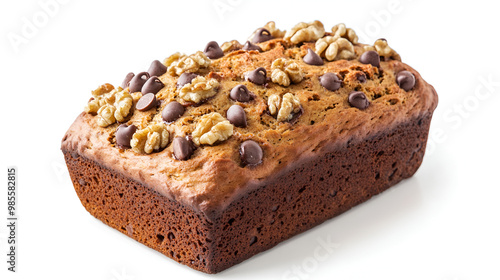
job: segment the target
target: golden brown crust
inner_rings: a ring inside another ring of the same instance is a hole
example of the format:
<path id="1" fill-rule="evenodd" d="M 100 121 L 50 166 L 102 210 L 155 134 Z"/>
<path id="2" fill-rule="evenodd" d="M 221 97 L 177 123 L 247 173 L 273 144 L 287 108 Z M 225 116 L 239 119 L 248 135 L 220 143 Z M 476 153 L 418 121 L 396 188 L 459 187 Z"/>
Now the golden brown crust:
<path id="1" fill-rule="evenodd" d="M 437 104 L 437 96 L 432 86 L 426 83 L 417 72 L 405 64 L 396 60 L 382 61 L 380 69 L 354 60 L 327 61 L 321 66 L 308 65 L 301 60 L 309 48 L 314 49 L 314 43 L 304 43 L 300 47 L 291 45 L 281 39 L 277 39 L 258 44 L 264 52 L 238 50 L 227 53 L 224 57 L 214 60 L 208 68 L 201 69 L 196 73 L 217 79 L 220 84 L 217 94 L 199 106 L 188 106 L 183 116 L 168 126 L 170 137 L 190 135 L 193 131 L 198 119 L 209 112 L 217 112 L 224 116 L 231 105 L 238 104 L 244 108 L 248 122 L 247 128 L 234 127 L 234 134 L 225 141 L 212 146 L 202 146 L 197 148 L 189 160 L 181 161 L 174 159 L 171 144 L 159 152 L 148 155 L 138 154 L 131 150 L 122 150 L 115 146 L 114 134 L 119 124 L 114 124 L 104 128 L 99 126 L 95 116 L 87 113 L 81 113 L 66 134 L 62 143 L 63 151 L 76 152 L 149 187 L 167 197 L 203 213 L 221 211 L 242 193 L 248 192 L 247 186 L 263 181 L 300 159 L 313 157 L 328 151 L 332 145 L 344 143 L 350 139 L 361 139 L 375 132 L 391 128 L 425 112 L 432 112 Z M 257 85 L 245 80 L 245 73 L 260 67 L 266 68 L 269 78 L 271 71 L 271 65 L 274 60 L 281 57 L 295 59 L 304 73 L 304 80 L 286 87 L 270 82 L 265 86 Z M 152 122 L 161 122 L 161 111 L 166 104 L 173 100 L 181 101 L 178 96 L 179 92 L 176 86 L 177 77 L 166 73 L 159 78 L 166 86 L 155 95 L 163 103 L 157 108 L 144 112 L 134 111 L 127 123 L 143 128 Z M 267 98 L 273 94 L 293 93 L 300 101 L 303 113 L 291 122 L 279 122 L 267 112 Z M 239 155 L 239 145 L 250 138 L 261 145 L 264 155 L 262 164 L 254 167 L 243 167 Z M 365 111 L 351 107 L 347 100 L 348 93 L 358 89 L 366 93 L 371 104 Z M 406 69 L 416 76 L 416 84 L 413 90 L 406 92 L 395 83 L 395 73 Z M 337 73 L 343 80 L 342 87 L 336 91 L 329 91 L 320 85 L 318 77 L 327 72 Z M 242 83 L 256 96 L 251 102 L 241 103 L 228 98 L 231 88 Z M 364 44 L 355 44 L 355 51 L 358 56 L 363 52 Z M 367 76 L 367 81 L 363 84 L 356 79 L 361 72 Z"/>

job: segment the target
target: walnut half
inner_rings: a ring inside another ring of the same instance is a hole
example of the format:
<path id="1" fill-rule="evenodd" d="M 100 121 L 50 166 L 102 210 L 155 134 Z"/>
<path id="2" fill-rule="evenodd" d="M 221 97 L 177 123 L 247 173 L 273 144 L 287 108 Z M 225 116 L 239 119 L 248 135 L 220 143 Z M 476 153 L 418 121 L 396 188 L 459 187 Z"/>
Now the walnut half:
<path id="1" fill-rule="evenodd" d="M 128 90 L 123 90 L 116 93 L 115 98 L 114 106 L 116 107 L 116 111 L 114 112 L 114 116 L 118 122 L 123 122 L 129 113 L 133 103 L 133 99 Z"/>
<path id="2" fill-rule="evenodd" d="M 351 59 L 355 57 L 354 47 L 350 41 L 344 38 L 335 36 L 325 36 L 317 41 L 315 45 L 315 51 L 318 55 L 323 56 L 330 61 L 344 59 Z"/>
<path id="3" fill-rule="evenodd" d="M 115 89 L 111 86 L 107 86 L 110 84 L 105 84 L 92 92 L 93 96 L 94 96 L 85 107 L 85 111 L 92 114 L 97 114 L 98 116 L 97 122 L 99 126 L 106 127 L 117 122 L 123 122 L 130 112 L 133 103 L 133 99 L 128 90 L 129 89 L 123 89 L 119 87 Z"/>
<path id="4" fill-rule="evenodd" d="M 105 105 L 106 104 L 112 104 L 115 100 L 111 98 L 114 98 L 115 88 L 110 84 L 107 83 L 100 86 L 96 89 L 92 91 L 92 96 L 93 96 L 89 101 L 84 108 L 84 111 L 88 113 L 94 114 L 98 113 L 99 109 Z"/>
<path id="5" fill-rule="evenodd" d="M 277 120 L 281 122 L 288 121 L 292 118 L 294 113 L 298 113 L 301 109 L 301 105 L 299 100 L 296 96 L 291 93 L 286 93 L 281 100 L 280 95 L 274 94 L 268 97 L 268 108 L 271 115 L 276 116 Z"/>
<path id="6" fill-rule="evenodd" d="M 185 85 L 180 89 L 179 93 L 179 97 L 186 101 L 191 102 L 198 103 L 203 100 L 213 96 L 217 93 L 217 87 L 219 86 L 219 82 L 215 79 L 211 78 L 206 78 L 202 76 L 198 76 L 189 83 Z"/>
<path id="7" fill-rule="evenodd" d="M 272 68 L 271 78 L 273 82 L 279 84 L 283 86 L 289 86 L 291 82 L 298 83 L 302 81 L 304 74 L 302 70 L 296 62 L 292 59 L 278 58 L 272 62 L 271 70 Z"/>
<path id="8" fill-rule="evenodd" d="M 193 141 L 196 145 L 203 145 L 201 144 L 212 145 L 218 141 L 224 141 L 228 139 L 233 133 L 233 125 L 221 115 L 215 112 L 202 116 L 198 121 L 195 129 L 192 133 Z"/>
<path id="9" fill-rule="evenodd" d="M 316 20 L 316 21 L 309 23 L 301 22 L 296 25 L 285 34 L 284 39 L 294 44 L 298 44 L 302 42 L 310 41 L 314 41 L 324 36 L 325 32 L 324 26 L 321 22 Z"/>
<path id="10" fill-rule="evenodd" d="M 203 52 L 199 51 L 194 54 L 188 56 L 184 54 L 178 52 L 165 59 L 165 64 L 168 68 L 167 71 L 170 75 L 175 75 L 179 76 L 185 72 L 191 72 L 193 73 L 197 71 L 201 68 L 206 68 L 211 65 L 211 61 Z"/>
<path id="11" fill-rule="evenodd" d="M 169 142 L 169 133 L 166 124 L 162 123 L 158 123 L 154 124 L 149 124 L 146 128 L 136 131 L 133 135 L 130 143 L 133 150 L 138 153 L 144 153 L 149 154 L 153 152 L 153 151 L 157 151 L 167 146 Z"/>
<path id="12" fill-rule="evenodd" d="M 348 40 L 353 44 L 357 44 L 358 42 L 358 37 L 353 29 L 349 28 L 346 28 L 345 24 L 341 23 L 332 27 L 332 32 L 334 37 L 336 37 L 340 38 L 340 37 L 344 38 Z"/>

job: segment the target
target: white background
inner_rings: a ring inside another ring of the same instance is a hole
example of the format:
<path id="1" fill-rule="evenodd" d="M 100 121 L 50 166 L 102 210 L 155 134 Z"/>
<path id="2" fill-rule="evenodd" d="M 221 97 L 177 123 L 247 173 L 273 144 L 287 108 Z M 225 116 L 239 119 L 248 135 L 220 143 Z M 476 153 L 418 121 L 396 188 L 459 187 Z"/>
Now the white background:
<path id="1" fill-rule="evenodd" d="M 0 8 L 0 34 L 1 148 L 0 243 L 0 279 L 310 279 L 437 279 L 441 280 L 500 279 L 500 195 L 498 175 L 500 171 L 499 124 L 500 82 L 499 17 L 493 1 L 287 1 L 210 0 L 206 1 L 67 1 L 51 7 L 50 15 L 39 5 L 50 0 L 1 1 Z M 64 133 L 89 99 L 91 90 L 105 82 L 119 85 L 127 72 L 146 71 L 152 60 L 164 58 L 176 51 L 188 53 L 203 49 L 208 41 L 244 40 L 257 28 L 274 19 L 280 29 L 288 29 L 300 21 L 309 21 L 320 19 L 328 29 L 341 21 L 356 29 L 362 42 L 371 43 L 381 36 L 437 90 L 440 99 L 432 124 L 427 153 L 421 168 L 412 178 L 342 215 L 279 245 L 215 276 L 201 273 L 179 264 L 108 227 L 88 214 L 78 200 L 64 165 L 59 143 Z M 6 168 L 11 165 L 18 166 L 18 272 L 14 274 L 6 271 Z M 320 240 L 335 242 L 335 248 L 319 260 L 314 252 L 322 249 Z M 37 25 L 23 35 L 29 21 Z M 10 42 L 17 35 L 18 44 Z"/>

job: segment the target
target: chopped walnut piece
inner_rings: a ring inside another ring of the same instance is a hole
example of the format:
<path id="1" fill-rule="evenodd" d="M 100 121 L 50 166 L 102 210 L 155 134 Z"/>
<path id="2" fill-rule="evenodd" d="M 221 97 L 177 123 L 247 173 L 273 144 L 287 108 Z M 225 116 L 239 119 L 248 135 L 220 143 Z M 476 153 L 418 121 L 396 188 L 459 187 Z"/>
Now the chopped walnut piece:
<path id="1" fill-rule="evenodd" d="M 279 59 L 274 60 L 271 67 L 272 71 L 271 76 L 272 81 L 283 86 L 289 86 L 291 82 L 298 83 L 302 81 L 304 74 L 302 70 L 297 63 L 297 62 L 291 59 L 281 58 L 277 58 Z"/>
<path id="2" fill-rule="evenodd" d="M 212 145 L 218 141 L 224 141 L 230 137 L 233 133 L 233 125 L 221 115 L 215 112 L 202 116 L 198 121 L 195 129 L 192 133 L 193 141 L 196 145 L 203 145 L 201 144 Z"/>
<path id="3" fill-rule="evenodd" d="M 128 90 L 123 90 L 116 93 L 115 96 L 114 106 L 116 107 L 116 111 L 114 112 L 114 116 L 118 122 L 123 122 L 128 115 L 132 106 L 133 100 L 133 99 Z"/>
<path id="4" fill-rule="evenodd" d="M 112 104 L 114 101 L 114 94 L 116 91 L 114 87 L 110 84 L 107 83 L 100 86 L 95 90 L 92 91 L 92 96 L 93 96 L 86 105 L 84 109 L 86 113 L 96 114 L 100 108 L 106 104 Z M 121 90 L 121 88 L 117 89 Z"/>
<path id="5" fill-rule="evenodd" d="M 203 52 L 199 51 L 189 56 L 182 54 L 178 52 L 165 59 L 164 63 L 168 67 L 167 71 L 170 75 L 174 75 L 178 76 L 185 72 L 196 72 L 201 68 L 205 68 L 211 65 L 211 61 Z"/>
<path id="6" fill-rule="evenodd" d="M 268 99 L 268 109 L 271 115 L 276 115 L 279 110 L 280 106 L 281 100 L 280 96 L 276 94 L 272 94 Z"/>
<path id="7" fill-rule="evenodd" d="M 280 38 L 284 36 L 285 35 L 285 31 L 281 31 L 280 29 L 276 28 L 276 26 L 274 21 L 269 21 L 271 22 L 265 23 L 267 24 L 262 27 L 266 29 L 271 33 L 272 36 L 276 38 Z"/>
<path id="8" fill-rule="evenodd" d="M 358 42 L 358 37 L 353 29 L 349 28 L 346 28 L 345 24 L 341 23 L 332 27 L 332 29 L 333 37 L 344 38 L 348 40 L 353 44 L 357 44 Z"/>
<path id="9" fill-rule="evenodd" d="M 110 84 L 105 84 L 92 92 L 94 97 L 88 102 L 84 109 L 88 113 L 97 114 L 98 118 L 97 122 L 99 126 L 106 127 L 117 122 L 123 122 L 129 113 L 133 103 L 133 99 L 127 89 L 123 89 L 120 87 L 108 91 L 111 87 L 105 86 Z"/>
<path id="10" fill-rule="evenodd" d="M 110 125 L 115 123 L 116 121 L 115 115 L 116 107 L 110 104 L 106 104 L 98 109 L 98 117 L 97 121 L 98 125 L 102 127 L 106 127 Z"/>
<path id="11" fill-rule="evenodd" d="M 272 81 L 278 84 L 285 86 L 289 86 L 290 84 L 290 79 L 287 74 L 284 71 L 277 69 L 272 71 L 271 77 Z"/>
<path id="12" fill-rule="evenodd" d="M 154 124 L 149 124 L 146 128 L 136 131 L 133 135 L 130 143 L 133 150 L 138 153 L 144 153 L 149 154 L 154 151 L 158 151 L 162 148 L 164 148 L 168 145 L 169 141 L 169 133 L 166 124 L 162 123 L 156 123 Z"/>
<path id="13" fill-rule="evenodd" d="M 211 78 L 207 78 L 202 76 L 198 76 L 193 79 L 190 83 L 186 84 L 180 89 L 179 93 L 179 97 L 186 101 L 191 102 L 198 103 L 203 100 L 213 96 L 217 93 L 217 87 L 219 86 L 219 82 L 215 79 Z"/>
<path id="14" fill-rule="evenodd" d="M 92 95 L 95 97 L 98 97 L 110 92 L 114 89 L 115 89 L 114 86 L 108 83 L 105 83 L 97 88 L 97 89 L 92 91 Z"/>
<path id="15" fill-rule="evenodd" d="M 379 39 L 377 40 L 376 40 L 373 46 L 366 46 L 364 47 L 365 51 L 375 50 L 380 56 L 384 57 L 385 61 L 391 59 L 401 61 L 401 58 L 399 54 L 390 47 L 385 39 Z"/>
<path id="16" fill-rule="evenodd" d="M 293 113 L 298 113 L 301 109 L 301 105 L 299 99 L 291 93 L 286 93 L 282 99 L 276 94 L 269 96 L 268 101 L 268 107 L 270 114 L 277 117 L 277 120 L 281 122 L 290 120 L 293 116 Z"/>
<path id="17" fill-rule="evenodd" d="M 172 64 L 177 61 L 182 57 L 186 57 L 186 55 L 184 54 L 179 53 L 181 52 L 176 52 L 168 57 L 164 60 L 164 64 L 168 67 Z"/>
<path id="18" fill-rule="evenodd" d="M 333 36 L 327 36 L 318 40 L 315 45 L 315 51 L 318 55 L 323 56 L 330 61 L 335 60 L 346 59 L 350 59 L 355 57 L 354 47 L 350 41 L 346 39 Z"/>
<path id="19" fill-rule="evenodd" d="M 220 47 L 224 53 L 233 51 L 241 49 L 244 46 L 237 41 L 238 40 L 233 40 L 231 41 L 230 41 L 223 43 Z"/>
<path id="20" fill-rule="evenodd" d="M 321 22 L 317 20 L 311 23 L 306 23 L 302 22 L 297 24 L 290 30 L 285 33 L 284 39 L 293 43 L 294 44 L 298 44 L 302 42 L 310 41 L 314 41 L 324 36 L 325 32 L 324 26 Z"/>
<path id="21" fill-rule="evenodd" d="M 93 114 L 97 114 L 97 113 L 101 107 L 107 104 L 105 99 L 103 98 L 91 98 L 87 104 L 85 105 L 84 110 L 85 112 Z"/>
<path id="22" fill-rule="evenodd" d="M 140 91 L 138 92 L 131 93 L 131 95 L 133 99 L 134 102 L 137 102 L 142 97 L 142 93 Z"/>

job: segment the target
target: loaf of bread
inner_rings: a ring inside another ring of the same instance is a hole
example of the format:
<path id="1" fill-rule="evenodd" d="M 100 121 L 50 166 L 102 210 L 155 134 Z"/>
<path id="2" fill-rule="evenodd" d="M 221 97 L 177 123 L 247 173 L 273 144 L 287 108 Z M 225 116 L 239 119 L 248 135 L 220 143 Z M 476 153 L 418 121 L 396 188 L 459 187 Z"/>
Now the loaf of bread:
<path id="1" fill-rule="evenodd" d="M 360 44 L 354 31 L 339 23 L 328 32 L 320 21 L 298 24 L 286 32 L 278 30 L 273 21 L 256 30 L 244 45 L 235 40 L 220 44 L 209 42 L 203 50 L 190 55 L 175 53 L 162 62 L 154 61 L 147 72 L 129 73 L 120 86 L 105 84 L 92 91 L 93 96 L 62 139 L 62 149 L 76 192 L 87 211 L 111 227 L 181 263 L 206 273 L 217 273 L 345 211 L 413 175 L 422 162 L 431 118 L 438 101 L 435 90 L 390 47 L 385 39 L 379 39 L 372 45 Z"/>

